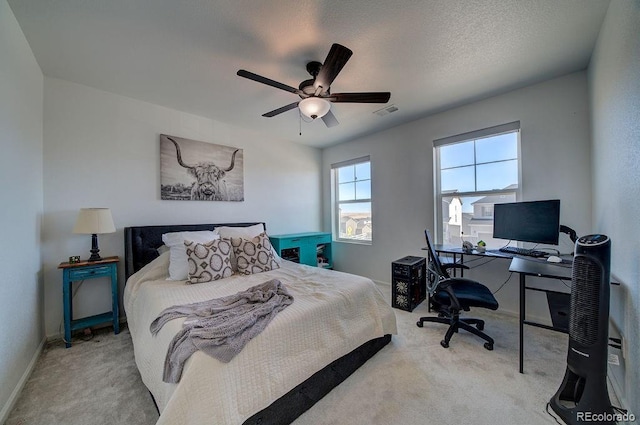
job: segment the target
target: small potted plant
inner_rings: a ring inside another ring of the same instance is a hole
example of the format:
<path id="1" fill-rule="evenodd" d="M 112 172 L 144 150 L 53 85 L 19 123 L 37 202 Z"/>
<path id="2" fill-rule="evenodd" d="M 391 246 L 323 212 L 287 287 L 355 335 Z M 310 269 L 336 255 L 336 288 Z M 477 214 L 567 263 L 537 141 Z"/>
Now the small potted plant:
<path id="1" fill-rule="evenodd" d="M 481 241 L 478 241 L 476 248 L 477 251 L 483 253 L 486 251 L 486 244 L 483 240 L 479 240 Z"/>

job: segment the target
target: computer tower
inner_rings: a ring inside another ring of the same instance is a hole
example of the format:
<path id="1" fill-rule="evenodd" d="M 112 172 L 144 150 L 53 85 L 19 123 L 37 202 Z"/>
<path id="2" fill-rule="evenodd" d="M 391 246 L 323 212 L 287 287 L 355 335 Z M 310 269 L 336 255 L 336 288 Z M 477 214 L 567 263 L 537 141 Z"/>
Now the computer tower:
<path id="1" fill-rule="evenodd" d="M 583 424 L 587 422 L 597 424 L 615 424 L 613 412 L 608 393 L 606 380 L 607 374 L 610 286 L 610 260 L 611 240 L 605 235 L 598 234 L 580 237 L 575 246 L 575 256 L 573 264 L 569 321 L 569 341 L 566 372 L 562 384 L 550 401 L 551 408 L 559 415 L 566 424 Z"/>
<path id="2" fill-rule="evenodd" d="M 408 256 L 392 262 L 392 307 L 408 311 L 411 311 L 426 298 L 426 259 L 422 257 Z"/>

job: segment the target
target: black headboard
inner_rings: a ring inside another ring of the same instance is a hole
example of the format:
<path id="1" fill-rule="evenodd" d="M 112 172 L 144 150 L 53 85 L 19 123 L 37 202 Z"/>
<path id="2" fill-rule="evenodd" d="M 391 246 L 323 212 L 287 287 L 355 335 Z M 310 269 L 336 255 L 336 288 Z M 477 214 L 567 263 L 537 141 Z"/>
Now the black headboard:
<path id="1" fill-rule="evenodd" d="M 246 227 L 258 224 L 265 224 L 261 222 L 249 222 L 247 223 L 198 224 L 168 225 L 140 226 L 125 227 L 124 231 L 125 247 L 125 276 L 127 280 L 134 273 L 159 256 L 157 249 L 163 244 L 162 237 L 163 233 L 186 231 L 191 231 L 212 230 L 217 227 L 225 226 L 238 227 Z"/>

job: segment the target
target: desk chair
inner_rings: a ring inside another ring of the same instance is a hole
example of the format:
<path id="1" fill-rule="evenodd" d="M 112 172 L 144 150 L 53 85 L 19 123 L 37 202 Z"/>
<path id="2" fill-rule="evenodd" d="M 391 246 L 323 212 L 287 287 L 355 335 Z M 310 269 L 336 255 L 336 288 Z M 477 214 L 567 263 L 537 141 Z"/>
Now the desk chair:
<path id="1" fill-rule="evenodd" d="M 442 265 L 433 245 L 429 231 L 425 229 L 425 235 L 428 247 L 429 257 L 427 269 L 427 286 L 431 307 L 438 312 L 438 316 L 421 317 L 417 323 L 417 327 L 423 327 L 424 322 L 447 323 L 449 327 L 441 344 L 444 348 L 448 348 L 451 337 L 461 328 L 478 336 L 486 341 L 484 347 L 488 350 L 493 350 L 494 340 L 483 332 L 484 326 L 484 320 L 473 318 L 460 318 L 461 311 L 469 311 L 471 307 L 479 307 L 494 310 L 498 309 L 498 302 L 487 287 L 475 281 L 466 278 L 450 277 L 447 269 L 454 268 L 468 269 L 468 267 L 461 264 L 450 264 Z"/>

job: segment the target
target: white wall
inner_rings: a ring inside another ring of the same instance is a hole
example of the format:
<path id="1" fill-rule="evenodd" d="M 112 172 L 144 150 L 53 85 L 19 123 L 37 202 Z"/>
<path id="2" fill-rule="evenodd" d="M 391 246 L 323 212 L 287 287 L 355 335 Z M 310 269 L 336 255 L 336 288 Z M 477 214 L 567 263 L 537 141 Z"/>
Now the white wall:
<path id="1" fill-rule="evenodd" d="M 288 142 L 266 138 L 252 131 L 57 79 L 44 78 L 44 228 L 42 249 L 44 266 L 46 335 L 58 336 L 62 317 L 61 271 L 56 268 L 72 254 L 88 258 L 91 236 L 71 234 L 79 207 L 110 207 L 118 233 L 99 235 L 100 255 L 124 255 L 123 227 L 134 225 L 193 223 L 212 223 L 242 221 L 266 221 L 268 232 L 277 233 L 321 230 L 320 167 L 321 155 L 319 150 Z M 245 202 L 167 201 L 160 200 L 159 181 L 159 137 L 161 133 L 240 148 L 244 149 Z M 78 317 L 109 311 L 110 295 L 108 285 L 96 279 L 85 282 L 74 299 L 74 312 Z M 124 286 L 124 266 L 120 262 L 120 289 Z"/>
<path id="2" fill-rule="evenodd" d="M 3 342 L 0 346 L 0 423 L 4 422 L 42 347 L 43 340 L 42 289 L 40 238 L 43 205 L 42 162 L 43 137 L 42 132 L 43 76 L 27 42 L 6 0 L 0 0 L 0 130 L 0 149 L 0 233 L 3 242 L 0 248 L 0 320 L 2 324 Z"/>
<path id="3" fill-rule="evenodd" d="M 623 362 L 625 369 L 620 383 L 625 403 L 637 417 L 640 413 L 640 300 L 640 270 L 638 264 L 640 249 L 640 127 L 640 33 L 640 0 L 616 0 L 611 3 L 601 30 L 589 69 L 591 116 L 593 132 L 593 214 L 594 228 L 608 235 L 612 241 L 612 272 L 623 285 L 612 288 L 611 317 L 623 333 L 628 355 Z"/>
<path id="4" fill-rule="evenodd" d="M 573 228 L 581 235 L 591 232 L 590 137 L 586 72 L 579 72 L 457 108 L 350 142 L 323 150 L 323 189 L 325 228 L 330 229 L 330 164 L 365 155 L 371 155 L 372 168 L 373 214 L 374 237 L 372 246 L 336 243 L 334 258 L 337 269 L 367 276 L 377 281 L 390 282 L 390 265 L 392 261 L 407 255 L 427 256 L 421 248 L 425 246 L 423 229 L 434 227 L 433 172 L 433 140 L 518 120 L 521 124 L 522 170 L 522 200 L 561 199 L 561 222 Z M 508 278 L 508 261 L 497 260 L 492 263 L 474 270 L 468 275 L 486 283 L 493 291 Z M 513 278 L 497 295 L 502 310 L 518 312 L 517 277 Z M 531 310 L 531 314 L 549 318 L 545 300 L 539 308 Z M 570 252 L 573 248 L 568 238 L 561 237 L 560 250 Z"/>

